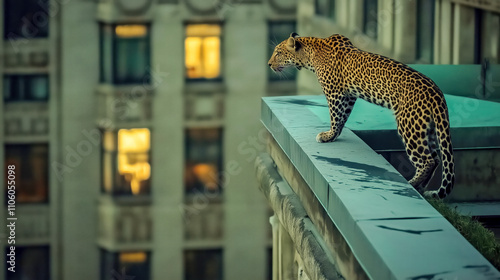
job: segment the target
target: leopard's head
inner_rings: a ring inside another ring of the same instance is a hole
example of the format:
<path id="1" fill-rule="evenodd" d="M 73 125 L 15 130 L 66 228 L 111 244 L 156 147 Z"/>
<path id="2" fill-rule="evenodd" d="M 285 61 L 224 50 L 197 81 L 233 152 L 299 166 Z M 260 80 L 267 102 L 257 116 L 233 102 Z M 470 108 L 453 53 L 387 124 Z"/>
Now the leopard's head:
<path id="1" fill-rule="evenodd" d="M 268 63 L 269 67 L 276 72 L 281 72 L 285 68 L 294 66 L 299 70 L 306 65 L 308 59 L 304 49 L 304 45 L 300 40 L 298 34 L 294 32 L 295 33 L 291 33 L 290 37 L 282 42 L 276 46 L 272 55 Z"/>

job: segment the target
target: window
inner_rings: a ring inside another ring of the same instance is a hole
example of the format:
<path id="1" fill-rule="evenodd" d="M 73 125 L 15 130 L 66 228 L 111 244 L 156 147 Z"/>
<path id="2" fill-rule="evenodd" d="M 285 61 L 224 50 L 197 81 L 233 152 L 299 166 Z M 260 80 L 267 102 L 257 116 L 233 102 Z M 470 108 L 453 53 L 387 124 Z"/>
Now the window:
<path id="1" fill-rule="evenodd" d="M 475 20 L 474 23 L 474 63 L 477 64 L 482 64 L 483 62 L 484 57 L 483 44 L 484 35 L 483 12 L 481 9 L 474 9 L 475 14 L 474 15 Z"/>
<path id="2" fill-rule="evenodd" d="M 48 246 L 33 246 L 27 247 L 19 246 L 15 246 L 15 249 L 13 253 L 15 253 L 15 272 L 12 272 L 5 270 L 6 280 L 22 280 L 26 279 L 35 280 L 50 280 L 50 251 Z M 6 246 L 6 256 L 8 262 L 9 260 L 9 254 L 12 254 L 10 246 Z M 7 262 L 7 267 L 10 267 Z"/>
<path id="3" fill-rule="evenodd" d="M 283 21 L 279 22 L 269 22 L 269 46 L 268 57 L 271 57 L 273 52 L 276 45 L 289 38 L 290 34 L 296 31 L 296 25 L 295 21 Z M 295 80 L 297 75 L 297 71 L 295 68 L 291 67 L 286 68 L 282 73 L 276 73 L 268 67 L 268 76 L 270 80 Z"/>
<path id="4" fill-rule="evenodd" d="M 416 54 L 417 62 L 424 63 L 433 63 L 434 39 L 434 24 L 435 2 L 434 0 L 420 0 L 416 2 L 417 6 L 417 23 Z"/>
<path id="5" fill-rule="evenodd" d="M 3 93 L 5 102 L 18 101 L 44 101 L 48 100 L 49 91 L 48 80 L 48 75 L 5 75 L 3 83 L 4 83 L 4 88 Z"/>
<path id="6" fill-rule="evenodd" d="M 43 203 L 48 201 L 48 175 L 49 171 L 48 166 L 48 144 L 7 144 L 5 147 L 5 166 L 11 165 L 15 165 L 16 181 L 16 203 Z M 7 171 L 6 166 L 3 170 Z M 6 191 L 7 189 L 7 185 L 5 185 Z"/>
<path id="7" fill-rule="evenodd" d="M 148 84 L 150 80 L 148 68 L 150 64 L 150 48 L 149 25 L 133 24 L 114 25 L 106 24 L 101 24 L 100 41 L 100 76 L 101 82 L 115 84 Z"/>
<path id="8" fill-rule="evenodd" d="M 48 4 L 49 0 L 25 0 L 21 1 L 15 0 L 4 0 L 4 39 L 28 38 L 44 38 L 48 36 L 49 24 L 49 16 L 46 12 L 48 10 Z"/>
<path id="9" fill-rule="evenodd" d="M 188 24 L 186 27 L 185 50 L 185 57 L 186 77 L 189 79 L 216 79 L 221 77 L 221 26 L 217 24 Z"/>
<path id="10" fill-rule="evenodd" d="M 222 191 L 222 182 L 223 178 L 221 178 L 222 170 L 222 128 L 196 128 L 186 130 L 185 160 L 185 183 L 186 193 L 206 192 L 213 193 L 218 193 Z"/>
<path id="11" fill-rule="evenodd" d="M 315 3 L 315 13 L 318 15 L 331 18 L 331 19 L 335 20 L 335 8 L 336 0 L 316 0 Z"/>
<path id="12" fill-rule="evenodd" d="M 186 250 L 184 253 L 185 280 L 197 280 L 201 279 L 208 280 L 223 280 L 223 254 L 221 249 L 216 249 L 214 250 Z"/>
<path id="13" fill-rule="evenodd" d="M 116 195 L 142 195 L 150 193 L 150 178 L 151 174 L 150 157 L 150 130 L 146 128 L 135 128 L 133 129 L 120 129 L 118 133 L 109 131 L 103 132 L 103 143 L 102 163 L 103 169 L 102 176 L 103 192 Z"/>
<path id="14" fill-rule="evenodd" d="M 101 280 L 118 279 L 137 279 L 146 280 L 150 279 L 150 253 L 142 251 L 124 252 L 110 252 L 105 250 L 101 250 Z"/>
<path id="15" fill-rule="evenodd" d="M 378 35 L 378 0 L 364 0 L 363 21 L 363 32 L 368 36 L 372 38 L 376 39 Z"/>

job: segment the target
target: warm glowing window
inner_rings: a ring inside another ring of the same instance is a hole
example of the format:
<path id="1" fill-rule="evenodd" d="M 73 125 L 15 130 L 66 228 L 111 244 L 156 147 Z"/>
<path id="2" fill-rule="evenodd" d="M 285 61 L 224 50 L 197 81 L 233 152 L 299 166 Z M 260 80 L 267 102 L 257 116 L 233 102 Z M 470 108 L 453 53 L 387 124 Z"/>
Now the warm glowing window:
<path id="1" fill-rule="evenodd" d="M 191 24 L 186 26 L 185 53 L 185 58 L 186 76 L 190 79 L 211 79 L 220 77 L 220 67 L 221 63 L 220 59 L 221 47 L 221 29 L 220 25 L 212 24 Z"/>
<path id="2" fill-rule="evenodd" d="M 136 279 L 150 279 L 150 253 L 142 251 L 124 252 L 112 252 L 104 250 L 101 250 L 101 280 L 115 279 L 119 279 L 120 276 L 125 276 Z"/>
<path id="3" fill-rule="evenodd" d="M 185 183 L 187 193 L 204 192 L 216 193 L 221 191 L 222 177 L 221 169 L 222 163 L 222 130 L 218 128 L 197 128 L 186 130 L 186 150 Z"/>
<path id="4" fill-rule="evenodd" d="M 105 192 L 115 194 L 128 194 L 137 195 L 149 193 L 151 172 L 150 159 L 150 131 L 146 128 L 137 128 L 133 129 L 121 129 L 117 132 L 104 132 L 102 144 L 103 146 L 103 167 L 102 178 L 103 188 Z"/>

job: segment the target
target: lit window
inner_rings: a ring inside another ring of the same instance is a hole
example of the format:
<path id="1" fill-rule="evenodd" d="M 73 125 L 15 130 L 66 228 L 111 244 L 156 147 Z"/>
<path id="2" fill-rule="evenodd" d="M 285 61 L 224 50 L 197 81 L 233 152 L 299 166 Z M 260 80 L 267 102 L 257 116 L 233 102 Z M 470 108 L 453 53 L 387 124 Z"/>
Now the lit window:
<path id="1" fill-rule="evenodd" d="M 150 191 L 150 179 L 151 175 L 150 156 L 150 131 L 146 128 L 138 128 L 134 129 L 121 129 L 116 133 L 107 131 L 103 133 L 103 139 L 102 143 L 103 147 L 103 167 L 102 178 L 103 188 L 106 193 L 117 194 L 128 194 L 135 195 L 148 194 Z"/>
<path id="2" fill-rule="evenodd" d="M 48 201 L 48 144 L 22 144 L 10 145 L 5 145 L 5 166 L 11 165 L 15 165 L 16 181 L 16 202 L 21 203 L 42 203 Z M 7 168 L 5 168 L 5 172 L 7 172 Z M 7 184 L 5 188 L 7 189 Z"/>
<path id="3" fill-rule="evenodd" d="M 105 250 L 101 250 L 101 280 L 117 279 L 121 279 L 122 277 L 128 277 L 136 279 L 146 280 L 150 279 L 150 253 L 142 251 L 124 252 L 110 252 Z M 125 279 L 129 278 L 122 278 Z"/>
<path id="4" fill-rule="evenodd" d="M 364 0 L 363 19 L 363 32 L 368 36 L 373 38 L 377 38 L 378 34 L 378 0 Z"/>
<path id="5" fill-rule="evenodd" d="M 190 24 L 186 26 L 185 53 L 185 57 L 186 77 L 190 79 L 212 79 L 220 77 L 221 53 L 221 29 L 220 25 L 214 24 Z"/>
<path id="6" fill-rule="evenodd" d="M 223 279 L 223 251 L 220 249 L 214 249 L 210 250 L 186 250 L 184 253 L 184 260 L 185 280 L 196 280 L 200 279 L 213 280 L 219 280 Z"/>
<path id="7" fill-rule="evenodd" d="M 3 92 L 4 96 L 4 100 L 7 102 L 16 101 L 47 101 L 49 93 L 48 79 L 48 75 L 4 75 L 4 88 Z"/>
<path id="8" fill-rule="evenodd" d="M 277 22 L 269 22 L 269 45 L 268 58 L 270 58 L 274 50 L 275 46 L 285 40 L 289 37 L 291 33 L 296 32 L 296 21 L 281 21 Z M 267 66 L 268 76 L 270 80 L 295 80 L 297 75 L 297 70 L 292 67 L 286 68 L 282 73 L 278 74 L 273 71 Z"/>
<path id="9" fill-rule="evenodd" d="M 10 272 L 5 269 L 6 280 L 21 280 L 25 279 L 36 280 L 47 280 L 51 279 L 50 274 L 50 248 L 47 246 L 15 246 L 15 261 L 16 267 L 15 272 Z M 10 246 L 7 245 L 5 254 L 10 254 Z"/>
<path id="10" fill-rule="evenodd" d="M 101 82 L 116 84 L 137 84 L 150 83 L 148 71 L 150 60 L 149 25 L 129 24 L 115 25 L 101 24 L 100 53 L 100 70 Z"/>
<path id="11" fill-rule="evenodd" d="M 50 17 L 47 13 L 49 0 L 25 0 L 21 1 L 15 0 L 4 0 L 4 39 L 18 39 L 43 38 L 48 36 L 49 25 Z"/>
<path id="12" fill-rule="evenodd" d="M 417 21 L 416 54 L 417 62 L 422 63 L 433 63 L 434 39 L 434 22 L 435 0 L 420 0 L 416 2 L 417 6 Z"/>
<path id="13" fill-rule="evenodd" d="M 185 177 L 186 193 L 205 192 L 216 193 L 222 190 L 221 182 L 223 178 L 221 173 L 222 159 L 222 129 L 217 128 L 213 129 L 198 128 L 200 129 L 188 129 L 186 132 L 186 156 Z"/>

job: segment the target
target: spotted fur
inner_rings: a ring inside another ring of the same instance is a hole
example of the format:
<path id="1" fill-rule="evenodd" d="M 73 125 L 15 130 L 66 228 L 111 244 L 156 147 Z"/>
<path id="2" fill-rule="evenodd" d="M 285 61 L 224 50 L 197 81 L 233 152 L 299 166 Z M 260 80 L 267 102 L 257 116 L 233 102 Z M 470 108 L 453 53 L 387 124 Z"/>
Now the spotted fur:
<path id="1" fill-rule="evenodd" d="M 336 34 L 327 38 L 301 37 L 293 32 L 288 39 L 277 45 L 268 63 L 275 72 L 280 72 L 287 67 L 305 68 L 315 73 L 327 99 L 330 111 L 331 127 L 329 131 L 319 133 L 316 138 L 318 142 L 332 142 L 339 136 L 352 110 L 357 98 L 391 109 L 395 114 L 398 132 L 405 146 L 407 155 L 417 171 L 409 183 L 426 196 L 437 198 L 445 198 L 452 190 L 454 183 L 454 163 L 448 112 L 446 103 L 442 92 L 432 80 L 406 65 L 386 57 L 361 50 L 354 46 L 349 39 L 341 35 Z M 442 183 L 438 190 L 424 191 L 428 183 L 440 161 L 436 146 L 436 142 L 440 145 L 442 164 Z"/>

